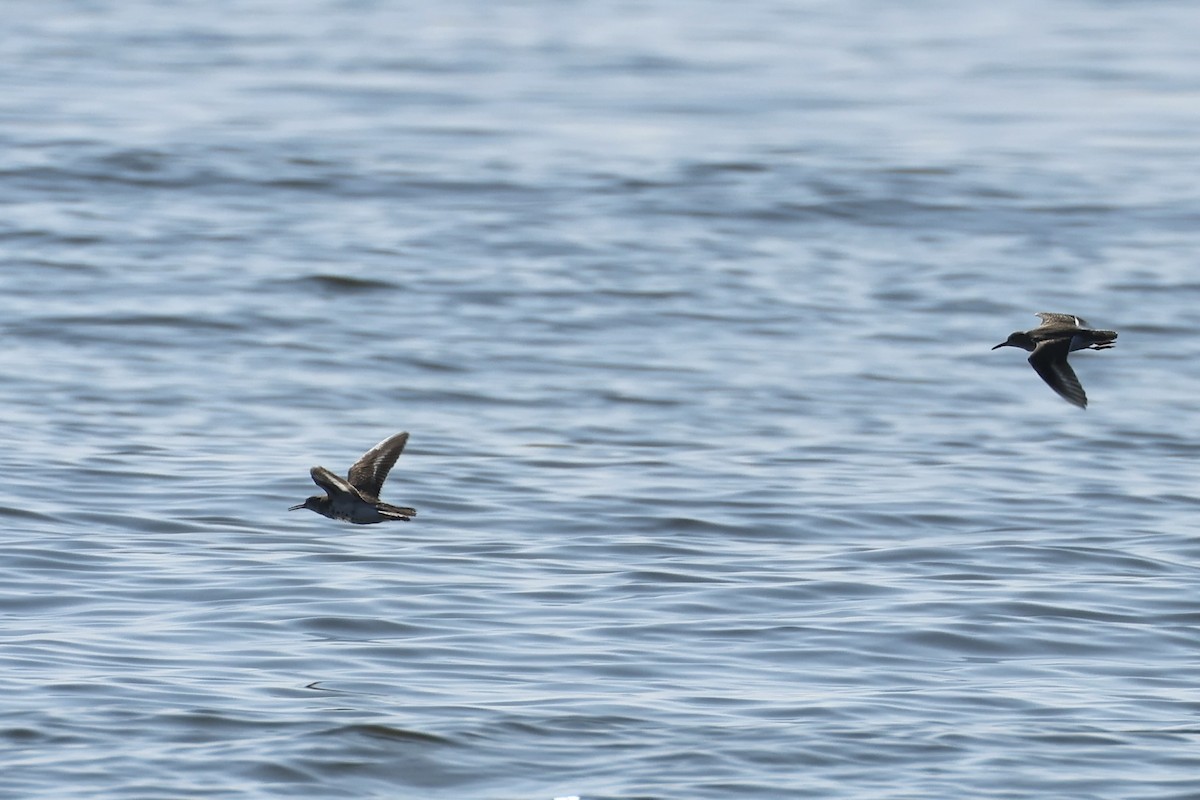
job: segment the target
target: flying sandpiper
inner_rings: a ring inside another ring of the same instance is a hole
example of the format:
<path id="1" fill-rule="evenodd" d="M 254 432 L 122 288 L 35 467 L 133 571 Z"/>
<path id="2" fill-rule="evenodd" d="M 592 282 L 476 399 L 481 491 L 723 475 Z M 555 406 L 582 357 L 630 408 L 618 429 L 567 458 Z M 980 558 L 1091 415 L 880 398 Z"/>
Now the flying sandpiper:
<path id="1" fill-rule="evenodd" d="M 358 524 L 370 524 L 393 520 L 407 521 L 417 513 L 414 508 L 393 506 L 378 499 L 383 484 L 404 448 L 409 436 L 406 431 L 387 438 L 369 450 L 350 468 L 347 480 L 320 466 L 311 467 L 310 473 L 314 482 L 326 492 L 325 496 L 312 496 L 288 510 L 306 508 L 326 517 Z"/>
<path id="2" fill-rule="evenodd" d="M 1089 323 L 1075 315 L 1044 312 L 1035 314 L 1043 321 L 1041 325 L 1028 331 L 1013 332 L 1006 341 L 994 346 L 993 350 L 1007 345 L 1033 352 L 1028 361 L 1041 378 L 1057 393 L 1069 402 L 1081 408 L 1087 408 L 1087 397 L 1067 358 L 1071 351 L 1086 349 L 1102 350 L 1114 347 L 1118 335 L 1115 331 L 1091 329 Z"/>

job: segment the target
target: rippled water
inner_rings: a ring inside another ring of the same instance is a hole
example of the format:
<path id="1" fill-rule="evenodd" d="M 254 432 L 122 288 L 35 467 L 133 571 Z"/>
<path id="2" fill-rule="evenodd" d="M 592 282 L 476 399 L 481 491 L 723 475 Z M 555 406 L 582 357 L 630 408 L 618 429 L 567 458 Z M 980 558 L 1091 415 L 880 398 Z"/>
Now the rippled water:
<path id="1" fill-rule="evenodd" d="M 1196 521 L 1200 210 L 1193 167 L 1200 155 L 1200 11 L 1185 3 L 879 3 L 558 2 L 398 4 L 319 0 L 171 4 L 56 1 L 8 8 L 0 77 L 0 308 L 6 477 L 0 497 L 0 724 L 3 798 L 880 798 L 1191 798 L 1200 795 L 1200 549 Z M 314 492 L 306 471 L 317 463 L 342 471 L 371 444 L 400 429 L 413 438 L 382 496 L 420 509 L 413 523 L 355 527 L 284 509 Z M 1117 349 L 1072 356 L 1092 405 L 1080 412 L 1046 389 L 1018 351 L 988 349 L 1043 310 L 1073 312 L 1121 333 Z"/>

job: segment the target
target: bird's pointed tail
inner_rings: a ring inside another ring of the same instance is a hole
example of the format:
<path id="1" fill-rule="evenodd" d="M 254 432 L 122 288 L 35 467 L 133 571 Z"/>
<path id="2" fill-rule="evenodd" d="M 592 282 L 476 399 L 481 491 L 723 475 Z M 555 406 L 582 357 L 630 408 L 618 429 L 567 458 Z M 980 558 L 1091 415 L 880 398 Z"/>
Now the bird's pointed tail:
<path id="1" fill-rule="evenodd" d="M 409 507 L 400 507 L 385 503 L 379 502 L 376 506 L 376 510 L 383 516 L 387 518 L 392 519 L 408 521 L 417 514 L 416 509 Z"/>

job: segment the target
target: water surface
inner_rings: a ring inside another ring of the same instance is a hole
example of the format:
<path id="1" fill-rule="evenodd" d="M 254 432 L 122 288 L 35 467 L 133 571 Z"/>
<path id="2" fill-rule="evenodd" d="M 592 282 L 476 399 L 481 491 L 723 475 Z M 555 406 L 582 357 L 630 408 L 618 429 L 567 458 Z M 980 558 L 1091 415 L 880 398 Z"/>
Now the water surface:
<path id="1" fill-rule="evenodd" d="M 989 9 L 940 3 L 514 3 L 230 2 L 201 6 L 57 1 L 11 9 L 0 74 L 0 309 L 6 478 L 0 497 L 0 731 L 6 751 L 0 796 L 16 798 L 760 798 L 1182 798 L 1200 795 L 1196 440 L 1197 196 L 1200 12 L 1183 3 L 1017 2 Z M 413 435 L 383 498 L 420 509 L 413 523 L 353 527 L 285 509 L 311 493 L 311 464 L 343 470 L 373 443 L 400 429 Z M 1018 351 L 988 349 L 1043 310 L 1075 313 L 1121 333 L 1117 349 L 1072 355 L 1092 405 L 1080 412 L 1045 388 Z"/>

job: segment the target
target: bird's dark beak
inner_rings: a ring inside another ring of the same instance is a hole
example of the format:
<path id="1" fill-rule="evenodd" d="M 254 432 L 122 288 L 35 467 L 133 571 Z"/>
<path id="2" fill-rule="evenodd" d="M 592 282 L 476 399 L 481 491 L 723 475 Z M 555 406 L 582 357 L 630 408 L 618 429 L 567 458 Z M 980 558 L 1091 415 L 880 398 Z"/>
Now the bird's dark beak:
<path id="1" fill-rule="evenodd" d="M 305 503 L 302 503 L 297 505 L 293 506 L 288 509 L 289 511 L 294 510 L 305 508 Z"/>
<path id="2" fill-rule="evenodd" d="M 1009 345 L 1009 342 L 1006 341 L 1001 343 L 997 345 L 990 349 L 994 350 L 1004 346 Z"/>

